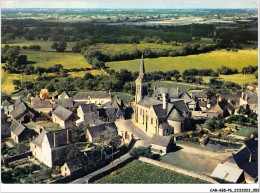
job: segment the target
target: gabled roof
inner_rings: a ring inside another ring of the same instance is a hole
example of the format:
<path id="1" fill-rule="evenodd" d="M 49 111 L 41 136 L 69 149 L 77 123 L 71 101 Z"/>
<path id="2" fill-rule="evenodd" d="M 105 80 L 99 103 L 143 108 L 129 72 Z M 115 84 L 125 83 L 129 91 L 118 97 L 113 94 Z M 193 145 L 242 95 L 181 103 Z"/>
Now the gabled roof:
<path id="1" fill-rule="evenodd" d="M 15 103 L 14 102 L 15 107 L 19 105 L 19 104 L 23 102 L 20 98 L 18 99 L 17 99 Z"/>
<path id="2" fill-rule="evenodd" d="M 62 99 L 69 98 L 68 94 L 64 91 L 63 93 L 59 95 L 59 99 Z"/>
<path id="3" fill-rule="evenodd" d="M 141 100 L 138 104 L 147 108 L 149 108 L 153 105 L 163 104 L 162 103 L 162 101 L 156 100 L 150 97 L 145 96 L 143 99 L 144 100 Z"/>
<path id="4" fill-rule="evenodd" d="M 51 97 L 55 97 L 59 95 L 58 91 L 57 90 L 51 94 Z"/>
<path id="5" fill-rule="evenodd" d="M 65 108 L 72 108 L 73 106 L 73 99 L 71 98 L 61 98 L 59 99 L 55 99 L 55 103 L 56 103 L 55 107 L 59 105 L 64 107 Z"/>
<path id="6" fill-rule="evenodd" d="M 88 128 L 88 130 L 90 134 L 93 137 L 91 138 L 99 137 L 101 135 L 116 133 L 117 133 L 117 128 L 114 122 L 112 123 L 106 123 L 101 125 L 95 126 Z"/>
<path id="7" fill-rule="evenodd" d="M 235 154 L 234 153 L 233 157 L 237 164 L 239 168 L 243 169 L 247 174 L 254 178 L 258 177 L 258 139 L 252 138 L 250 140 L 245 143 L 245 147 Z"/>
<path id="8" fill-rule="evenodd" d="M 243 170 L 236 168 L 223 164 L 219 163 L 211 175 L 213 177 L 214 177 L 225 180 L 230 182 L 234 182 L 234 183 L 238 182 L 239 179 L 243 172 Z"/>
<path id="9" fill-rule="evenodd" d="M 157 104 L 159 105 L 153 105 L 152 108 L 153 108 L 155 113 L 158 118 L 165 117 L 167 114 L 167 108 L 165 109 L 163 109 L 163 105 L 161 104 Z"/>
<path id="10" fill-rule="evenodd" d="M 26 106 L 23 102 L 20 102 L 16 107 L 11 113 L 11 114 L 14 119 L 18 118 L 24 114 L 28 112 L 29 112 L 29 111 Z"/>
<path id="11" fill-rule="evenodd" d="M 189 109 L 188 109 L 186 104 L 185 104 L 183 100 L 178 100 L 180 101 L 176 101 L 172 102 L 172 103 L 177 110 L 181 112 L 189 112 Z"/>
<path id="12" fill-rule="evenodd" d="M 8 101 L 6 99 L 2 105 L 3 106 L 13 106 L 15 104 L 13 104 Z"/>
<path id="13" fill-rule="evenodd" d="M 55 115 L 60 119 L 64 121 L 65 121 L 70 118 L 73 113 L 65 108 L 61 106 L 58 106 L 53 112 L 54 116 Z"/>
<path id="14" fill-rule="evenodd" d="M 171 140 L 171 137 L 169 136 L 162 136 L 154 134 L 153 135 L 153 136 L 151 140 L 151 144 L 160 145 L 158 146 L 166 147 L 168 146 Z"/>
<path id="15" fill-rule="evenodd" d="M 66 162 L 69 169 L 71 173 L 76 171 L 82 168 L 88 164 L 88 160 L 86 156 L 84 154 L 82 155 L 81 155 L 70 160 Z"/>
<path id="16" fill-rule="evenodd" d="M 44 130 L 31 142 L 34 144 L 40 147 L 42 146 L 43 140 L 47 132 Z"/>
<path id="17" fill-rule="evenodd" d="M 46 133 L 46 135 L 47 137 L 51 148 L 60 147 L 66 145 L 68 145 L 68 141 L 70 145 L 71 141 L 72 142 L 71 130 L 63 129 L 61 130 L 57 130 L 52 132 Z M 54 135 L 55 137 L 55 147 L 54 144 Z M 68 140 L 67 142 L 67 138 L 68 136 Z"/>
<path id="18" fill-rule="evenodd" d="M 52 110 L 52 106 L 50 102 L 48 101 L 38 100 L 40 101 L 36 101 L 33 105 L 32 108 L 35 109 L 47 108 L 51 108 Z"/>
<path id="19" fill-rule="evenodd" d="M 155 96 L 161 95 L 161 97 L 163 93 L 168 94 L 168 97 L 171 98 L 178 98 L 179 96 L 179 92 L 178 88 L 174 87 L 157 87 L 159 88 L 155 88 L 154 93 Z"/>
<path id="20" fill-rule="evenodd" d="M 89 100 L 89 98 L 110 98 L 110 97 L 106 91 L 89 91 L 87 92 L 79 92 L 74 96 L 74 100 Z"/>
<path id="21" fill-rule="evenodd" d="M 18 136 L 26 129 L 25 126 L 24 126 L 17 121 L 15 119 L 10 127 L 10 131 L 11 131 L 17 136 Z"/>
<path id="22" fill-rule="evenodd" d="M 184 99 L 191 99 L 192 97 L 185 91 L 181 93 L 179 97 L 179 98 Z"/>
<path id="23" fill-rule="evenodd" d="M 192 98 L 196 98 L 194 97 L 199 98 L 207 98 L 207 94 L 194 94 L 193 93 Z"/>
<path id="24" fill-rule="evenodd" d="M 32 100 L 32 102 L 36 102 L 41 100 L 39 96 L 37 94 Z"/>
<path id="25" fill-rule="evenodd" d="M 251 92 L 253 91 L 246 90 L 244 93 L 243 99 L 246 101 L 247 101 L 248 104 L 257 104 L 258 102 L 258 97 L 256 92 Z"/>
<path id="26" fill-rule="evenodd" d="M 94 112 L 96 110 L 97 106 L 96 105 L 92 103 L 93 104 L 83 104 L 78 107 L 81 108 L 83 112 L 83 113 L 87 113 Z"/>

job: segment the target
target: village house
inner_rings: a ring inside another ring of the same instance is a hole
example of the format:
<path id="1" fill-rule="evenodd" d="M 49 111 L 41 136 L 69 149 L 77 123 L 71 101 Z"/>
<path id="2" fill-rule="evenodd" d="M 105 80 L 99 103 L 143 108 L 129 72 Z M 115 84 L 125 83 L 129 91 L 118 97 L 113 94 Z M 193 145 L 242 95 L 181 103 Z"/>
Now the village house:
<path id="1" fill-rule="evenodd" d="M 52 116 L 52 118 L 53 122 L 58 124 L 63 128 L 69 128 L 73 126 L 74 125 L 77 118 L 76 117 L 72 112 L 61 106 L 59 106 L 53 111 Z"/>
<path id="2" fill-rule="evenodd" d="M 214 113 L 218 116 L 219 115 L 225 117 L 232 115 L 235 113 L 235 108 L 224 98 L 223 100 L 220 95 L 217 100 L 217 103 L 207 110 L 208 113 Z"/>
<path id="3" fill-rule="evenodd" d="M 9 129 L 10 129 L 11 133 L 11 138 L 17 143 L 22 143 L 20 142 L 25 141 L 27 140 L 32 136 L 32 132 L 27 128 L 23 125 L 18 122 L 19 121 L 14 120 Z"/>
<path id="4" fill-rule="evenodd" d="M 251 90 L 247 90 L 243 92 L 242 91 L 242 95 L 240 99 L 240 106 L 246 107 L 248 105 L 249 108 L 254 112 L 258 114 L 258 94 L 255 92 L 249 91 Z"/>
<path id="5" fill-rule="evenodd" d="M 35 97 L 31 97 L 31 101 L 30 106 L 32 107 L 36 102 L 41 101 L 40 97 L 37 95 Z"/>
<path id="6" fill-rule="evenodd" d="M 30 150 L 32 151 L 32 155 L 37 159 L 42 162 L 50 168 L 54 166 L 56 161 L 57 162 L 63 159 L 64 159 L 69 147 L 73 144 L 72 141 L 71 130 L 65 129 L 61 130 L 59 130 L 47 133 L 44 129 L 31 143 L 30 141 Z"/>
<path id="7" fill-rule="evenodd" d="M 57 99 L 66 99 L 70 98 L 66 92 L 65 91 L 57 97 L 59 98 Z"/>
<path id="8" fill-rule="evenodd" d="M 43 100 L 39 100 L 35 102 L 34 102 L 32 106 L 32 110 L 33 109 L 38 112 L 46 113 L 46 114 L 50 112 L 52 112 L 53 108 L 52 109 L 52 105 L 49 101 Z"/>
<path id="9" fill-rule="evenodd" d="M 79 92 L 73 97 L 74 102 L 85 102 L 86 104 L 93 103 L 100 106 L 101 105 L 106 103 L 110 101 L 111 101 L 111 96 L 105 91 L 90 91 L 86 92 Z"/>
<path id="10" fill-rule="evenodd" d="M 162 100 L 163 96 L 163 94 L 166 94 L 166 98 L 169 102 L 171 99 L 175 99 L 179 98 L 180 94 L 178 87 L 174 88 L 176 87 L 154 87 L 154 91 L 153 95 L 156 100 Z"/>
<path id="11" fill-rule="evenodd" d="M 192 94 L 191 97 L 198 100 L 199 101 L 207 101 L 208 97 L 207 94 L 202 94 L 204 93 L 200 94 Z"/>
<path id="12" fill-rule="evenodd" d="M 40 98 L 43 100 L 49 99 L 50 97 L 50 95 L 48 89 L 41 89 L 40 94 Z"/>
<path id="13" fill-rule="evenodd" d="M 84 154 L 82 155 L 81 155 L 70 160 L 65 162 L 63 166 L 61 168 L 61 175 L 64 176 L 69 176 L 71 175 L 81 173 L 79 172 L 84 171 L 84 167 L 88 164 L 88 160 L 86 156 Z"/>
<path id="14" fill-rule="evenodd" d="M 27 106 L 24 102 L 17 101 L 15 104 L 15 108 L 11 113 L 11 117 L 12 119 L 16 119 L 18 121 L 22 123 L 26 123 L 31 121 L 31 120 L 34 116 L 34 114 Z M 19 102 L 18 104 L 16 103 Z"/>
<path id="15" fill-rule="evenodd" d="M 151 152 L 162 155 L 165 155 L 169 152 L 174 150 L 176 146 L 176 144 L 174 142 L 172 137 L 170 136 L 162 136 L 154 134 L 151 140 Z"/>
<path id="16" fill-rule="evenodd" d="M 118 135 L 117 127 L 116 127 L 115 123 L 106 123 L 96 126 L 89 127 L 86 132 L 86 138 L 92 143 L 97 143 L 111 140 L 113 137 Z"/>
<path id="17" fill-rule="evenodd" d="M 14 108 L 14 104 L 13 104 L 6 100 L 2 105 L 2 107 L 4 111 L 5 114 L 9 116 L 10 116 L 11 110 L 12 112 Z"/>
<path id="18" fill-rule="evenodd" d="M 61 99 L 55 99 L 54 102 L 53 106 L 55 110 L 56 108 L 56 107 L 60 105 L 61 106 L 67 109 L 70 109 L 74 107 L 73 100 L 72 98 L 59 98 Z"/>
<path id="19" fill-rule="evenodd" d="M 99 112 L 97 110 L 97 106 L 95 104 L 91 103 L 92 104 L 84 104 L 80 105 L 77 109 L 77 116 L 80 118 L 76 121 L 76 125 L 80 125 L 78 124 L 83 123 L 86 125 L 90 123 L 87 123 L 91 120 L 94 120 L 98 118 L 99 116 Z"/>

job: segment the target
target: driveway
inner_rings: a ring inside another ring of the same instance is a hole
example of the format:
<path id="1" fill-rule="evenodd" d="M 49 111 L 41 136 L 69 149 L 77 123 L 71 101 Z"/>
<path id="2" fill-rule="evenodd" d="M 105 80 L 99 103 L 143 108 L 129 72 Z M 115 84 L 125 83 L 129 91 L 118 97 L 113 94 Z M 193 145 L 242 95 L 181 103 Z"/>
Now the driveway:
<path id="1" fill-rule="evenodd" d="M 125 130 L 131 133 L 133 133 L 135 139 L 137 140 L 134 146 L 135 147 L 149 147 L 151 144 L 151 137 L 150 137 L 136 125 L 134 124 L 132 120 L 116 120 L 115 123 L 117 127 L 123 130 Z"/>

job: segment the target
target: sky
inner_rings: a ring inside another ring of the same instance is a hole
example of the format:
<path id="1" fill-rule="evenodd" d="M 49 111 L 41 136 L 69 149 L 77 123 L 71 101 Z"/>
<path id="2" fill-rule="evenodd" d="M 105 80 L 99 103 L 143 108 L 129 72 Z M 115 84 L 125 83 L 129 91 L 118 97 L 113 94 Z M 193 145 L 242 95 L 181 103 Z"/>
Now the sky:
<path id="1" fill-rule="evenodd" d="M 258 7 L 258 0 L 0 0 L 1 4 L 0 4 L 2 8 L 116 8 L 134 8 L 141 9 L 145 8 L 150 9 L 150 8 L 171 9 L 188 9 L 192 8 L 194 9 L 201 8 L 205 9 L 230 8 L 232 9 L 256 8 Z"/>

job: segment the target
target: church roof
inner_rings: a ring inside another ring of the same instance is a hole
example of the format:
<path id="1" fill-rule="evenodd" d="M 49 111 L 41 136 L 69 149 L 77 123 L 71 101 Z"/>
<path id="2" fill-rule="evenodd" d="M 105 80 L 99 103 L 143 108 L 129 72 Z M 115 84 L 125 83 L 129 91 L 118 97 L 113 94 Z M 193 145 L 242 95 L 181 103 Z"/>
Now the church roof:
<path id="1" fill-rule="evenodd" d="M 154 105 L 162 104 L 162 101 L 157 100 L 150 97 L 145 96 L 143 99 L 144 100 L 141 100 L 138 104 L 147 108 L 149 108 Z"/>

